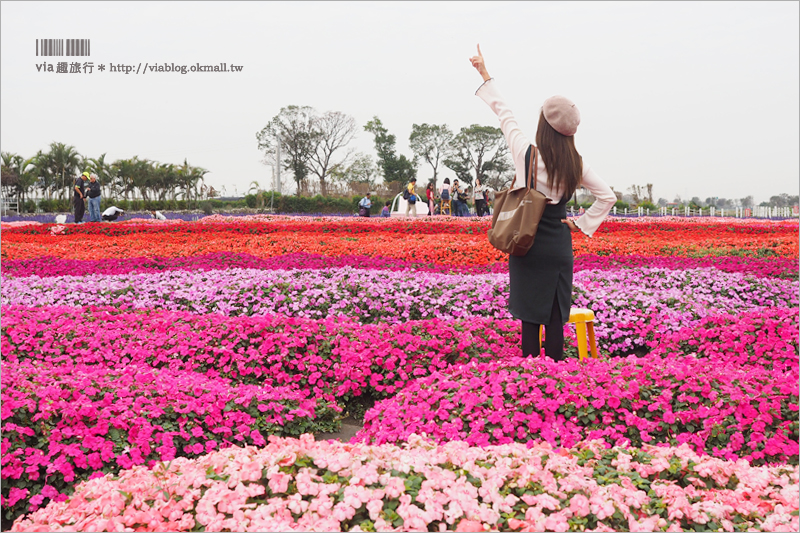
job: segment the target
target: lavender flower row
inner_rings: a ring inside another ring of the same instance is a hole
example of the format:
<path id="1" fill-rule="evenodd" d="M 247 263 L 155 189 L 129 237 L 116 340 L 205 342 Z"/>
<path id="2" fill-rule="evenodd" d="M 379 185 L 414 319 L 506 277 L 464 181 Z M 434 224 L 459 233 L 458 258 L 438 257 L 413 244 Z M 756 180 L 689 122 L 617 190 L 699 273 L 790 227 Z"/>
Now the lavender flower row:
<path id="1" fill-rule="evenodd" d="M 428 318 L 461 319 L 476 316 L 511 318 L 507 308 L 508 278 L 506 274 L 453 275 L 424 272 L 366 270 L 344 267 L 313 270 L 280 270 L 234 269 L 190 272 L 180 270 L 142 274 L 4 278 L 0 293 L 3 305 L 52 306 L 114 305 L 123 308 L 155 308 L 204 314 L 213 313 L 229 316 L 261 316 L 273 314 L 312 318 L 344 316 L 366 323 L 378 322 L 397 323 Z M 713 269 L 677 270 L 643 268 L 612 271 L 588 270 L 575 272 L 573 306 L 593 309 L 597 320 L 596 332 L 606 349 L 613 352 L 626 352 L 651 342 L 656 331 L 676 331 L 697 319 L 727 313 L 740 313 L 766 308 L 789 308 L 798 306 L 798 282 L 725 273 Z"/>

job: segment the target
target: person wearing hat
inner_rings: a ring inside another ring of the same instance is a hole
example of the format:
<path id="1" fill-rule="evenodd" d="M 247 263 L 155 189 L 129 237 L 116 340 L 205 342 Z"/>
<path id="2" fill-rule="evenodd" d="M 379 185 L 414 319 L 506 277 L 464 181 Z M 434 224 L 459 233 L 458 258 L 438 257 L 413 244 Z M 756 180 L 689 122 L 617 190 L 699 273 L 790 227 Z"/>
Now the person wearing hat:
<path id="1" fill-rule="evenodd" d="M 86 208 L 85 201 L 86 203 L 85 188 L 86 182 L 90 176 L 89 172 L 83 172 L 76 180 L 74 184 L 74 195 L 73 199 L 74 211 L 74 223 L 83 223 L 83 218 Z"/>
<path id="2" fill-rule="evenodd" d="M 539 224 L 533 246 L 525 256 L 509 256 L 509 310 L 511 315 L 522 321 L 522 356 L 538 356 L 540 352 L 540 326 L 545 325 L 545 355 L 557 360 L 563 360 L 564 341 L 563 328 L 570 314 L 573 272 L 572 232 L 581 231 L 590 238 L 608 215 L 617 199 L 611 189 L 582 159 L 576 148 L 574 138 L 581 118 L 577 106 L 565 96 L 553 96 L 544 101 L 540 113 L 535 142 L 538 152 L 536 188 L 550 200 Z M 527 165 L 533 145 L 521 130 L 515 118 L 499 92 L 496 81 L 489 75 L 478 44 L 478 54 L 469 60 L 485 81 L 475 93 L 498 115 L 501 129 L 511 152 L 516 175 L 512 188 L 526 187 Z M 597 200 L 576 220 L 566 218 L 566 203 L 578 187 L 586 188 Z"/>
<path id="3" fill-rule="evenodd" d="M 100 210 L 101 196 L 101 187 L 96 174 L 92 173 L 89 177 L 89 182 L 87 185 L 86 196 L 88 199 L 88 203 L 90 222 L 101 222 L 101 214 Z"/>

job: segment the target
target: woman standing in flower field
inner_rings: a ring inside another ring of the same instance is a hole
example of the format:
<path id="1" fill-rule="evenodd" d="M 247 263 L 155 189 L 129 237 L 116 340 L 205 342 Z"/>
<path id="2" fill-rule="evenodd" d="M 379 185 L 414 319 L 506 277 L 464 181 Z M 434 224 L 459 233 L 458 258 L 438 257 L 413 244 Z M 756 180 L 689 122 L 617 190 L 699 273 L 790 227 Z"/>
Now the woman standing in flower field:
<path id="1" fill-rule="evenodd" d="M 475 184 L 472 193 L 472 199 L 476 209 L 476 215 L 480 217 L 488 213 L 488 209 L 485 194 L 486 188 L 482 184 L 480 178 L 476 177 Z"/>
<path id="2" fill-rule="evenodd" d="M 545 354 L 557 360 L 563 359 L 564 341 L 563 328 L 569 317 L 571 303 L 573 270 L 573 255 L 571 231 L 581 231 L 590 238 L 610 212 L 617 198 L 607 184 L 583 162 L 575 147 L 574 138 L 580 119 L 579 111 L 573 102 L 562 96 L 554 96 L 545 100 L 541 111 L 535 140 L 542 157 L 538 160 L 538 181 L 535 187 L 550 200 L 539 224 L 534 244 L 525 256 L 509 256 L 509 312 L 522 321 L 522 348 L 524 356 L 540 354 L 540 325 L 546 325 Z M 516 177 L 512 188 L 524 187 L 528 169 L 526 165 L 533 145 L 522 132 L 488 72 L 478 44 L 478 54 L 469 60 L 485 81 L 475 93 L 489 105 L 498 117 L 515 165 Z M 579 186 L 586 187 L 596 198 L 595 202 L 576 222 L 566 218 L 566 203 Z"/>

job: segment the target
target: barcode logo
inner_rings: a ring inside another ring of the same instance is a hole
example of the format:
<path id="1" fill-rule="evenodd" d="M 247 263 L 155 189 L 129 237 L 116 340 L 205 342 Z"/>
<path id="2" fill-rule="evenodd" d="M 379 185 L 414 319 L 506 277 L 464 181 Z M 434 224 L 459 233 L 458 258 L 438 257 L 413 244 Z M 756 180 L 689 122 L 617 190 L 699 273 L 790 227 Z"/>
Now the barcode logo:
<path id="1" fill-rule="evenodd" d="M 90 39 L 36 39 L 36 56 L 90 56 Z"/>

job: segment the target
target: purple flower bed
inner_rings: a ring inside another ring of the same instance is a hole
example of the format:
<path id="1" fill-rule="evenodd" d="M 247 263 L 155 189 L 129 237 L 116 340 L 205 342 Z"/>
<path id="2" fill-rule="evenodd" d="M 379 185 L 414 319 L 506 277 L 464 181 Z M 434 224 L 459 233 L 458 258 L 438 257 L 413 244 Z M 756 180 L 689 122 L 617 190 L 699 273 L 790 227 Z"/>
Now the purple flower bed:
<path id="1" fill-rule="evenodd" d="M 3 303 L 33 306 L 67 305 L 76 307 L 109 304 L 125 309 L 159 309 L 238 316 L 261 316 L 273 314 L 310 318 L 344 317 L 365 323 L 380 322 L 395 323 L 432 318 L 447 320 L 480 316 L 510 320 L 507 308 L 508 279 L 506 274 L 460 275 L 402 271 L 357 269 L 345 267 L 313 270 L 261 270 L 232 268 L 225 270 L 169 270 L 163 272 L 113 275 L 4 277 L 0 293 Z M 798 281 L 773 278 L 761 278 L 709 269 L 677 270 L 646 268 L 611 270 L 585 270 L 575 272 L 573 306 L 589 308 L 595 312 L 598 346 L 608 353 L 625 354 L 654 349 L 656 334 L 676 331 L 701 318 L 724 313 L 734 314 L 773 307 L 793 308 L 798 306 Z"/>

